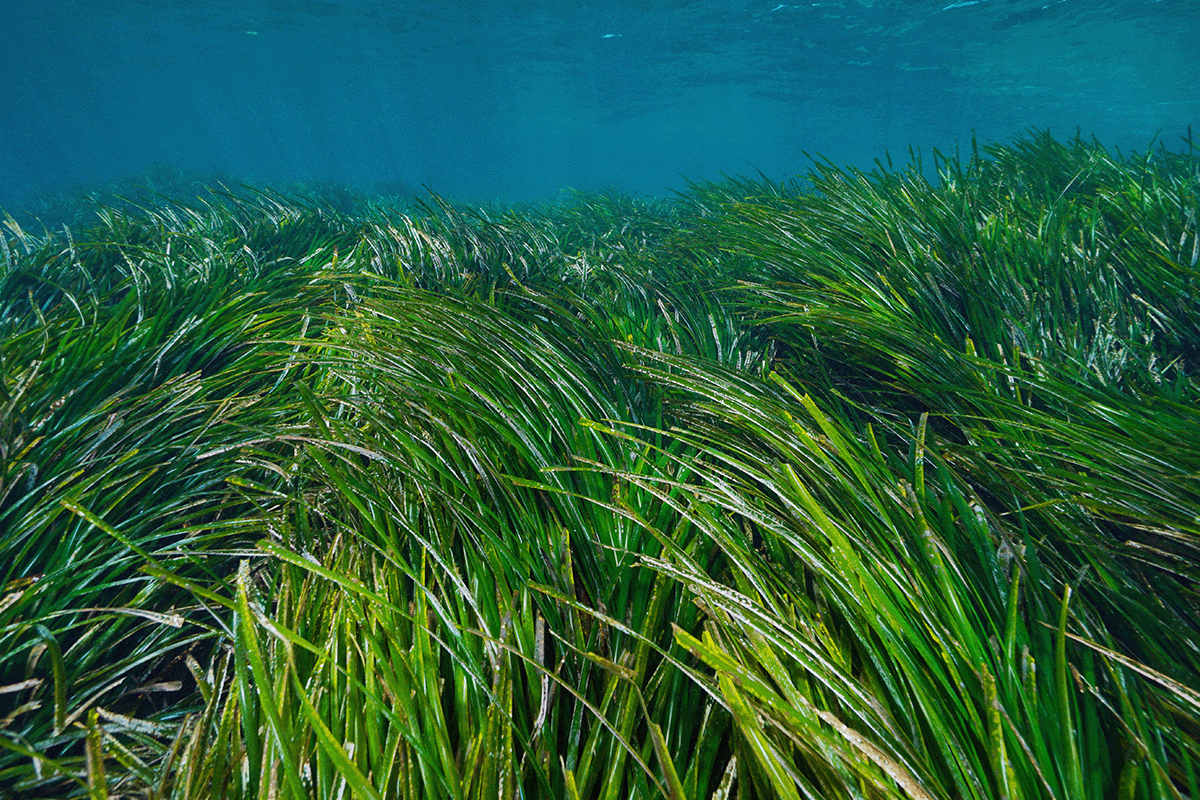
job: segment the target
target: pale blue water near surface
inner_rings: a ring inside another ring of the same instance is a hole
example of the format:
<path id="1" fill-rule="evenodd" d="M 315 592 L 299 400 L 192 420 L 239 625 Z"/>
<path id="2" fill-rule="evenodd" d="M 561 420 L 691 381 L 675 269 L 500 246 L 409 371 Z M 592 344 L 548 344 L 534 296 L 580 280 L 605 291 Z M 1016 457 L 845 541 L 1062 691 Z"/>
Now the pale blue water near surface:
<path id="1" fill-rule="evenodd" d="M 331 181 L 366 192 L 415 193 L 423 186 L 465 200 L 542 200 L 568 188 L 607 188 L 656 195 L 725 173 L 791 177 L 809 169 L 808 153 L 863 167 L 888 152 L 906 159 L 909 145 L 953 151 L 971 140 L 1008 141 L 1029 128 L 1048 128 L 1059 138 L 1079 132 L 1126 151 L 1145 148 L 1154 137 L 1176 148 L 1190 123 L 1200 139 L 1200 0 L 840 0 L 829 2 L 646 0 L 381 2 L 377 0 L 6 1 L 0 14 L 0 206 L 16 211 L 42 192 L 82 188 L 166 168 L 253 184 Z"/>

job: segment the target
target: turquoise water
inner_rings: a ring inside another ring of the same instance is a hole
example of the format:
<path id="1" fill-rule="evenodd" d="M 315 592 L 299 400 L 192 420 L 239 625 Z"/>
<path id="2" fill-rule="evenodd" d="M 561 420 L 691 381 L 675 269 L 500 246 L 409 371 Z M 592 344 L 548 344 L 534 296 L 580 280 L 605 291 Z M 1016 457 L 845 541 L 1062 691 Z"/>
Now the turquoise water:
<path id="1" fill-rule="evenodd" d="M 1194 0 L 845 0 L 834 2 L 638 0 L 483 2 L 254 1 L 36 2 L 8 0 L 0 28 L 0 206 L 18 211 L 40 192 L 92 186 L 128 176 L 174 174 L 257 183 L 329 182 L 387 194 L 420 193 L 422 185 L 465 200 L 540 200 L 569 187 L 658 194 L 726 172 L 790 176 L 807 171 L 810 153 L 863 167 L 888 153 L 906 159 L 908 146 L 952 150 L 977 136 L 1003 142 L 1034 126 L 1062 138 L 1078 132 L 1124 150 L 1145 148 L 1155 136 L 1173 147 L 1191 124 L 1200 130 L 1200 4 Z"/>

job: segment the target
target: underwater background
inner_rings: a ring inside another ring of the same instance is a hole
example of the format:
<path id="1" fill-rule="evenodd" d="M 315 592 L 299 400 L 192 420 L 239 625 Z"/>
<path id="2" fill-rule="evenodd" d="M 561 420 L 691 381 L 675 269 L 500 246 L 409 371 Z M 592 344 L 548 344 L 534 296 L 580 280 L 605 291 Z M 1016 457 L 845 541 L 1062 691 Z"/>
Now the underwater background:
<path id="1" fill-rule="evenodd" d="M 1200 800 L 1200 69 L 1197 2 L 998 0 L 551 3 L 25 2 L 0 4 L 0 800 Z"/>
<path id="2" fill-rule="evenodd" d="M 975 133 L 981 141 L 1009 141 L 1033 127 L 1060 137 L 1095 135 L 1107 147 L 1143 150 L 1157 138 L 1174 150 L 1189 126 L 1200 122 L 1200 4 L 1189 0 L 846 0 L 826 2 L 644 0 L 371 2 L 362 0 L 233 2 L 156 0 L 95 2 L 9 0 L 0 25 L 0 208 L 37 212 L 37 196 L 135 176 L 148 185 L 171 174 L 263 185 L 330 182 L 384 195 L 422 194 L 422 185 L 459 200 L 547 200 L 564 188 L 665 194 L 691 180 L 711 180 L 723 173 L 787 177 L 808 171 L 811 154 L 864 168 L 889 154 L 905 162 L 909 146 L 953 152 Z"/>

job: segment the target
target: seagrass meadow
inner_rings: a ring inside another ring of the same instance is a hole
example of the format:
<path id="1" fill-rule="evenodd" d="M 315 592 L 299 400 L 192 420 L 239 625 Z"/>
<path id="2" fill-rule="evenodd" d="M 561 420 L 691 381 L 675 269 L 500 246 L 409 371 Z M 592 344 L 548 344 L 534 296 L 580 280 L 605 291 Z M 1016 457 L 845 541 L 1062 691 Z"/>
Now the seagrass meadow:
<path id="1" fill-rule="evenodd" d="M 1200 798 L 1200 155 L 1193 147 L 1116 156 L 1094 142 L 1034 132 L 1011 143 L 864 173 L 819 161 L 803 182 L 732 178 L 692 186 L 671 201 L 583 193 L 547 206 L 484 210 L 432 199 L 403 209 L 376 203 L 349 212 L 267 193 L 98 210 L 91 226 L 32 232 L 8 216 L 0 243 L 0 793 L 8 797 L 243 798 Z"/>

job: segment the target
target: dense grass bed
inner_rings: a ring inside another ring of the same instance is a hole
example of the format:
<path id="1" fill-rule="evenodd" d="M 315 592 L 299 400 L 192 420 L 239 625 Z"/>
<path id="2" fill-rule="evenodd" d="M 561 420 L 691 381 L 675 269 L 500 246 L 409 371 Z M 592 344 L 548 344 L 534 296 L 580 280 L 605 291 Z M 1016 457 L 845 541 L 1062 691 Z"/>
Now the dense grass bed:
<path id="1" fill-rule="evenodd" d="M 375 205 L 353 212 L 262 194 L 132 209 L 101 206 L 95 226 L 32 234 L 9 217 L 0 231 L 0 788 L 4 797 L 343 798 L 1200 798 L 1200 161 L 1193 151 L 1116 158 L 1095 143 L 1035 135 L 961 159 L 938 159 L 933 181 L 916 165 L 865 174 L 824 164 L 796 185 L 735 179 L 694 186 L 670 203 L 589 194 L 546 208 L 482 211 L 433 200 L 405 211 Z"/>

